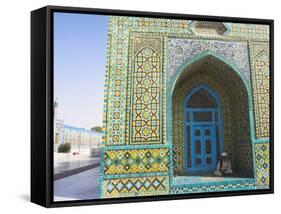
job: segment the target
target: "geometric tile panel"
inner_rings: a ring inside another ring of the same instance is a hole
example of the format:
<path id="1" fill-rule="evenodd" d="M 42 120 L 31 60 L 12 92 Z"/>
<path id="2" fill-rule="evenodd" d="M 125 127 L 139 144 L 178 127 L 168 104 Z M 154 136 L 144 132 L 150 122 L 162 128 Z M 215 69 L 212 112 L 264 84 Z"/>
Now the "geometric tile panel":
<path id="1" fill-rule="evenodd" d="M 270 181 L 270 167 L 269 152 L 270 154 L 269 147 L 269 143 L 258 143 L 256 144 L 255 145 L 255 153 L 256 171 L 256 182 L 258 186 L 269 187 Z"/>
<path id="2" fill-rule="evenodd" d="M 243 143 L 238 143 L 237 145 L 233 145 L 235 148 L 237 152 L 236 153 L 235 161 L 236 163 L 236 167 L 235 165 L 231 166 L 239 169 L 243 169 L 239 173 L 245 175 L 245 177 L 254 177 L 253 162 L 253 155 L 254 157 L 253 151 L 253 147 L 251 144 L 245 143 L 241 142 Z M 236 148 L 238 147 L 239 149 Z"/>
<path id="3" fill-rule="evenodd" d="M 169 177 L 165 176 L 158 176 L 154 177 L 131 178 L 105 180 L 103 185 L 104 187 L 103 193 L 105 198 L 120 197 L 138 196 L 151 195 L 160 195 L 167 194 L 169 191 Z"/>
<path id="4" fill-rule="evenodd" d="M 104 152 L 104 174 L 107 175 L 119 174 L 136 173 L 164 172 L 169 172 L 169 149 L 165 149 L 143 149 L 121 150 L 112 150 Z"/>
<path id="5" fill-rule="evenodd" d="M 255 93 L 254 98 L 256 103 L 255 104 L 255 115 L 257 124 L 256 128 L 257 138 L 262 138 L 269 137 L 269 121 L 270 117 L 269 112 L 270 112 L 269 107 L 269 96 L 270 98 L 269 89 L 269 58 L 267 54 L 263 51 L 255 58 L 254 64 L 255 74 L 255 84 L 254 82 L 255 89 Z"/>
<path id="6" fill-rule="evenodd" d="M 160 91 L 161 85 L 161 76 L 160 58 L 157 52 L 152 49 L 151 47 L 147 46 L 142 49 L 135 57 L 134 64 L 134 71 L 132 75 L 132 111 L 131 128 L 132 142 L 138 142 L 142 143 L 160 141 L 161 136 L 160 127 L 160 121 L 161 103 L 160 105 L 161 95 Z"/>
<path id="7" fill-rule="evenodd" d="M 177 175 L 181 174 L 184 170 L 184 154 L 185 150 L 184 152 L 184 146 L 182 145 L 174 145 L 173 148 L 173 170 L 175 175 Z"/>

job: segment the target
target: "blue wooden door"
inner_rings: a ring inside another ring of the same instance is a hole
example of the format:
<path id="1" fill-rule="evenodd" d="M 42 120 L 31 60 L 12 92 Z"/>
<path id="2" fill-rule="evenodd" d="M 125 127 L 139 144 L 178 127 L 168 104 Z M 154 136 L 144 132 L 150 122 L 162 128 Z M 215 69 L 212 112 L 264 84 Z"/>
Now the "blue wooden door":
<path id="1" fill-rule="evenodd" d="M 222 125 L 221 118 L 221 113 L 220 100 L 218 95 L 208 87 L 204 85 L 201 85 L 190 92 L 187 96 L 184 102 L 184 124 L 185 158 L 185 167 L 187 173 L 206 173 L 213 172 L 216 168 L 217 163 L 219 154 L 222 150 L 222 140 L 221 129 Z"/>
<path id="2" fill-rule="evenodd" d="M 196 124 L 198 125 L 193 125 L 191 128 L 191 153 L 192 157 L 191 160 L 191 164 L 194 169 L 194 170 L 199 171 L 205 172 L 214 170 L 216 166 L 216 156 L 217 158 L 216 149 L 216 141 L 215 126 L 211 124 L 207 125 L 208 124 L 200 125 Z"/>

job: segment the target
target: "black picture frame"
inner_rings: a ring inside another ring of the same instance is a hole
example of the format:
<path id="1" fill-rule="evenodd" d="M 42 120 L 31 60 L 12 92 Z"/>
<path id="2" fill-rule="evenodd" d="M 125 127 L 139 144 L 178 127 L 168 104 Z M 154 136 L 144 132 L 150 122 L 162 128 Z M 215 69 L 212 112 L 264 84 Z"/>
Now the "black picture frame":
<path id="1" fill-rule="evenodd" d="M 273 156 L 274 152 L 274 100 L 273 102 L 274 93 L 274 21 L 267 19 L 255 19 L 231 17 L 207 16 L 179 14 L 148 12 L 115 10 L 72 7 L 52 6 L 47 6 L 31 12 L 31 202 L 47 207 L 57 207 L 121 203 L 169 200 L 229 196 L 249 195 L 274 193 L 274 160 Z M 265 24 L 270 26 L 270 123 L 270 189 L 263 189 L 239 191 L 201 193 L 178 195 L 167 195 L 121 198 L 84 200 L 55 202 L 53 200 L 53 142 L 53 111 L 53 84 L 53 12 L 109 15 L 124 16 L 132 16 L 158 18 L 185 19 L 239 23 Z"/>

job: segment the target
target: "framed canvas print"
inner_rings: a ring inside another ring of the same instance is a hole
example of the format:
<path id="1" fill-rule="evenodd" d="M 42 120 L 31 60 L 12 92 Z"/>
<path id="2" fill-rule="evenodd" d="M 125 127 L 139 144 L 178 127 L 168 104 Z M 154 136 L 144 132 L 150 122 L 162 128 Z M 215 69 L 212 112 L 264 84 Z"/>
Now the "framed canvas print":
<path id="1" fill-rule="evenodd" d="M 31 201 L 46 207 L 50 207 L 143 201 L 273 193 L 273 20 L 202 16 L 177 14 L 48 6 L 31 12 L 31 124 L 32 128 L 31 145 Z"/>

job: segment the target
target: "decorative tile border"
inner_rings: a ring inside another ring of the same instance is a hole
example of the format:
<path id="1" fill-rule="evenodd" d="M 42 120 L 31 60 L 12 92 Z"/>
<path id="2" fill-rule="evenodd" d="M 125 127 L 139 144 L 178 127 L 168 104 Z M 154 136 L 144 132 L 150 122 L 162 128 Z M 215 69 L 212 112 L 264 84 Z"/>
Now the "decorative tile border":
<path id="1" fill-rule="evenodd" d="M 107 175 L 117 174 L 138 173 L 163 172 L 169 172 L 169 149 L 134 149 L 132 150 L 114 150 L 106 151 L 104 155 L 104 174 Z"/>
<path id="2" fill-rule="evenodd" d="M 249 179 L 244 181 L 237 180 L 239 181 L 228 182 L 208 183 L 201 184 L 187 185 L 173 185 L 172 184 L 170 193 L 173 194 L 184 194 L 193 193 L 212 192 L 218 192 L 231 191 L 250 190 L 254 190 L 255 188 L 255 180 L 253 179 Z"/>
<path id="3" fill-rule="evenodd" d="M 167 64 L 169 65 L 168 69 L 167 74 L 168 81 L 172 79 L 178 69 L 182 65 L 186 62 L 205 52 L 209 52 L 216 56 L 225 60 L 230 64 L 234 66 L 249 83 L 250 79 L 250 70 L 249 61 L 244 59 L 249 59 L 248 54 L 247 43 L 243 42 L 230 42 L 211 40 L 205 40 L 183 39 L 170 39 L 167 44 L 168 55 Z"/>
<path id="4" fill-rule="evenodd" d="M 269 126 L 270 108 L 269 103 L 270 97 L 269 88 L 270 90 L 269 80 L 269 76 L 270 72 L 269 67 L 269 43 L 260 43 L 254 42 L 250 44 L 251 50 L 251 64 L 253 72 L 252 75 L 252 82 L 254 94 L 253 98 L 254 98 L 255 123 L 256 138 L 269 138 Z"/>
<path id="5" fill-rule="evenodd" d="M 161 195 L 169 193 L 169 177 L 165 176 L 157 176 L 153 177 L 132 178 L 118 179 L 106 180 L 102 182 L 104 187 L 103 192 L 104 198 L 123 197 L 138 196 L 142 196 Z"/>
<path id="6" fill-rule="evenodd" d="M 237 38 L 244 38 L 248 40 L 252 40 L 257 41 L 262 40 L 269 41 L 269 25 L 264 25 L 250 24 L 230 23 L 225 23 L 229 28 L 229 34 L 226 36 Z"/>
<path id="7" fill-rule="evenodd" d="M 269 188 L 270 180 L 270 170 L 269 147 L 269 143 L 257 143 L 259 144 L 255 144 L 255 154 L 256 172 L 256 183 L 259 188 Z"/>

